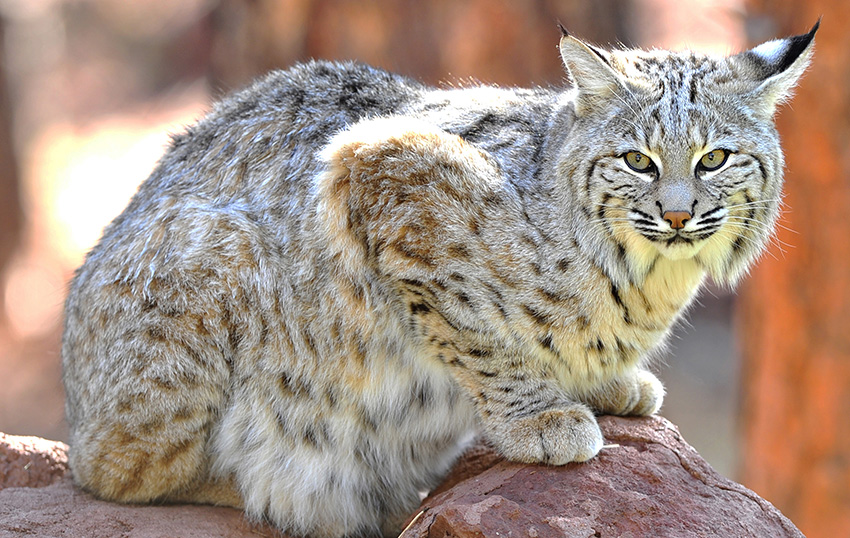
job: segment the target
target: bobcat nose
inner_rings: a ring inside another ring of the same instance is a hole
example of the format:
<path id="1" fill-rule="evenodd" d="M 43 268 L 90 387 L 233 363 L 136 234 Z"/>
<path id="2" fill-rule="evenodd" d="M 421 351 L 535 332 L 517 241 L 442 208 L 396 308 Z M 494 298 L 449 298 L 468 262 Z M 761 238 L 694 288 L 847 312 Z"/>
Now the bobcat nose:
<path id="1" fill-rule="evenodd" d="M 663 220 L 667 221 L 673 229 L 678 230 L 684 228 L 685 225 L 692 217 L 691 213 L 687 211 L 666 211 L 662 216 Z"/>

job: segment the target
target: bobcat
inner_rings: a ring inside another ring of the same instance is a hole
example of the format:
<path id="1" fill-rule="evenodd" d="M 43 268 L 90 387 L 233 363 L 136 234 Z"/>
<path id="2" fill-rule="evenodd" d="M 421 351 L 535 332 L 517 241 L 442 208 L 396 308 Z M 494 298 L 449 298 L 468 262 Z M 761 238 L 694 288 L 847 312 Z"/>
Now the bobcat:
<path id="1" fill-rule="evenodd" d="M 817 24 L 808 34 L 770 42 L 728 58 L 668 51 L 600 50 L 563 32 L 559 49 L 573 84 L 572 89 L 435 88 L 365 65 L 316 61 L 273 73 L 216 105 L 208 115 L 178 137 L 121 215 L 110 224 L 73 279 L 67 303 L 62 350 L 73 476 L 79 486 L 102 498 L 125 502 L 191 502 L 233 505 L 292 534 L 318 537 L 393 535 L 427 489 L 435 485 L 478 430 L 509 460 L 557 465 L 591 459 L 604 444 L 594 414 L 647 415 L 659 410 L 665 390 L 646 364 L 707 276 L 731 284 L 742 276 L 770 239 L 780 202 L 784 160 L 772 118 L 810 62 Z"/>

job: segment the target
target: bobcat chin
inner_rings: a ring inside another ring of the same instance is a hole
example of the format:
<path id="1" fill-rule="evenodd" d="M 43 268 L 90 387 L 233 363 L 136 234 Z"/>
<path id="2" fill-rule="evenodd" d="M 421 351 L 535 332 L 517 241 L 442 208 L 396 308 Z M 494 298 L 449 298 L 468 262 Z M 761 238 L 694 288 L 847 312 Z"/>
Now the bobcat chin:
<path id="1" fill-rule="evenodd" d="M 477 431 L 510 460 L 558 465 L 592 458 L 604 443 L 594 414 L 646 415 L 658 411 L 665 391 L 647 364 L 708 274 L 720 282 L 735 283 L 759 255 L 773 232 L 781 195 L 783 159 L 773 117 L 810 62 L 817 25 L 808 34 L 774 41 L 729 57 L 665 51 L 601 50 L 564 33 L 559 49 L 574 86 L 568 89 L 507 89 L 485 86 L 440 90 L 365 65 L 316 61 L 271 74 L 217 104 L 207 116 L 175 138 L 155 170 L 86 258 L 70 286 L 62 348 L 73 475 L 78 485 L 102 498 L 125 502 L 183 501 L 237 506 L 291 534 L 317 537 L 395 535 L 423 492 L 436 485 Z"/>

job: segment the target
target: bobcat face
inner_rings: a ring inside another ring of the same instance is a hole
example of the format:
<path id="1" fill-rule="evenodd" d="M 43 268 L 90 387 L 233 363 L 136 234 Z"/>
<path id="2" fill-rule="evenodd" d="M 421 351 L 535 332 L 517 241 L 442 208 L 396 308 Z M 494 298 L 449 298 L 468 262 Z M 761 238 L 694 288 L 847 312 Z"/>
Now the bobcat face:
<path id="1" fill-rule="evenodd" d="M 674 143 L 652 149 L 632 150 L 606 157 L 597 163 L 593 183 L 596 189 L 596 219 L 615 236 L 639 236 L 632 243 L 656 249 L 659 254 L 671 259 L 694 258 L 711 240 L 733 242 L 749 229 L 767 227 L 770 214 L 760 214 L 756 209 L 773 210 L 777 204 L 762 187 L 766 179 L 761 171 L 758 157 L 727 148 L 739 148 L 738 144 L 726 141 L 684 144 L 674 152 L 666 148 L 675 148 Z"/>
<path id="2" fill-rule="evenodd" d="M 673 260 L 696 258 L 702 265 L 710 267 L 727 264 L 733 249 L 759 245 L 765 241 L 778 212 L 779 175 L 775 172 L 781 165 L 777 136 L 772 127 L 751 125 L 741 110 L 722 111 L 700 99 L 695 103 L 690 102 L 684 90 L 654 89 L 641 95 L 638 90 L 618 101 L 604 128 L 594 137 L 597 156 L 586 158 L 589 167 L 584 186 L 593 226 L 631 252 L 637 251 L 642 258 L 653 259 L 660 255 Z"/>

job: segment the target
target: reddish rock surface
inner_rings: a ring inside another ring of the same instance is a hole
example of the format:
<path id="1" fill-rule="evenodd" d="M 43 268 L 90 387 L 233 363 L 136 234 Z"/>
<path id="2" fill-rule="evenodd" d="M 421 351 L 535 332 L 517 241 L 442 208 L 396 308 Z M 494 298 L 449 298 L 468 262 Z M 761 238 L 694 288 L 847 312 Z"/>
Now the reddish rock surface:
<path id="1" fill-rule="evenodd" d="M 97 500 L 72 485 L 71 479 L 67 477 L 52 485 L 39 488 L 8 488 L 0 491 L 0 536 L 22 536 L 107 538 L 124 537 L 132 538 L 177 537 L 194 538 L 235 537 L 256 538 L 264 536 L 281 536 L 268 527 L 250 524 L 239 510 L 217 507 L 184 505 L 158 506 L 121 505 Z"/>
<path id="2" fill-rule="evenodd" d="M 577 537 L 585 538 L 666 536 L 675 537 L 803 537 L 800 531 L 772 505 L 750 490 L 719 475 L 683 439 L 674 425 L 660 417 L 640 418 L 601 417 L 600 422 L 607 444 L 616 446 L 603 449 L 599 456 L 586 463 L 554 467 L 518 464 L 505 461 L 494 454 L 486 457 L 487 447 L 479 445 L 473 450 L 470 464 L 477 472 L 469 477 L 466 456 L 456 465 L 457 473 L 466 477 L 449 489 L 441 488 L 423 502 L 422 508 L 404 533 L 404 538 L 445 537 Z"/>
<path id="3" fill-rule="evenodd" d="M 60 442 L 51 441 L 36 437 L 13 436 L 0 433 L 0 489 L 12 487 L 40 487 L 49 485 L 61 479 L 66 473 L 68 469 L 67 445 Z"/>
<path id="4" fill-rule="evenodd" d="M 717 474 L 679 435 L 677 428 L 662 418 L 629 419 L 602 416 L 600 423 L 608 445 L 596 459 L 586 463 L 552 467 L 508 463 L 484 444 L 477 444 L 464 455 L 446 481 L 427 498 L 404 534 L 404 538 L 447 537 L 598 537 L 691 536 L 802 537 L 800 531 L 771 505 L 751 491 Z M 270 526 L 250 524 L 238 510 L 205 506 L 130 506 L 100 501 L 74 487 L 67 472 L 67 448 L 63 443 L 0 434 L 0 536 L 166 537 L 235 537 L 280 536 Z"/>
<path id="5" fill-rule="evenodd" d="M 133 538 L 178 537 L 192 538 L 281 536 L 268 526 L 250 524 L 239 510 L 207 506 L 176 505 L 168 506 L 143 506 L 121 505 L 97 500 L 74 486 L 68 473 L 67 456 L 68 447 L 63 443 L 32 437 L 11 436 L 0 433 L 0 537 L 27 536 L 54 537 L 60 536 L 98 538 L 129 537 Z"/>

